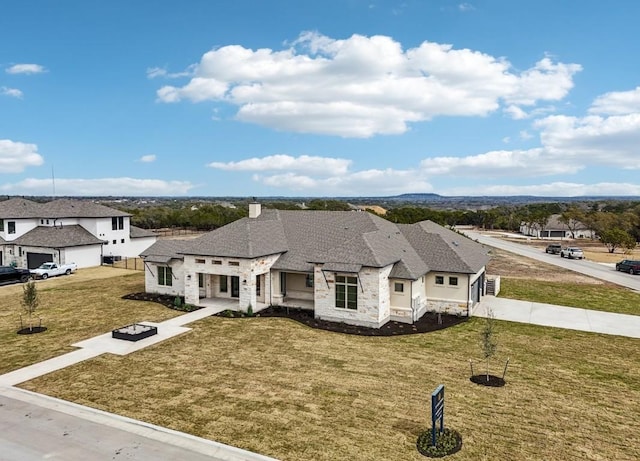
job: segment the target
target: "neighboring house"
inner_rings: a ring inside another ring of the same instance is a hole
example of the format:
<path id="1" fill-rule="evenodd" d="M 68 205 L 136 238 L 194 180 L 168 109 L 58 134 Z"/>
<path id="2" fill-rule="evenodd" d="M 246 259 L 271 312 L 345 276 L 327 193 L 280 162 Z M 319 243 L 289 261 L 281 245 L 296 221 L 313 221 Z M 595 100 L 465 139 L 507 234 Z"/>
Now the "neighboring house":
<path id="1" fill-rule="evenodd" d="M 309 211 L 261 210 L 260 204 L 250 204 L 249 216 L 189 241 L 159 241 L 140 254 L 145 262 L 146 291 L 184 297 L 186 303 L 205 306 L 220 298 L 237 300 L 236 310 L 246 311 L 250 305 L 254 312 L 270 305 L 284 305 L 312 309 L 316 318 L 378 328 L 392 319 L 412 324 L 428 310 L 467 315 L 484 293 L 485 266 L 489 260 L 488 253 L 480 244 L 430 221 L 407 225 L 397 225 L 369 213 L 353 211 Z"/>
<path id="2" fill-rule="evenodd" d="M 555 214 L 550 216 L 546 226 L 542 229 L 538 223 L 521 223 L 520 228 L 520 233 L 524 235 L 539 238 L 554 238 L 558 239 L 569 238 L 594 238 L 596 232 L 590 229 L 584 224 L 580 222 L 576 222 L 573 234 L 567 225 L 560 220 L 561 215 Z"/>
<path id="3" fill-rule="evenodd" d="M 124 257 L 136 257 L 156 241 L 155 235 L 151 232 L 130 225 L 130 214 L 89 201 L 62 199 L 39 203 L 20 198 L 13 198 L 0 202 L 0 265 L 14 264 L 19 267 L 35 268 L 44 262 L 55 262 L 61 264 L 74 262 L 81 268 L 101 265 L 105 258 L 117 259 Z"/>

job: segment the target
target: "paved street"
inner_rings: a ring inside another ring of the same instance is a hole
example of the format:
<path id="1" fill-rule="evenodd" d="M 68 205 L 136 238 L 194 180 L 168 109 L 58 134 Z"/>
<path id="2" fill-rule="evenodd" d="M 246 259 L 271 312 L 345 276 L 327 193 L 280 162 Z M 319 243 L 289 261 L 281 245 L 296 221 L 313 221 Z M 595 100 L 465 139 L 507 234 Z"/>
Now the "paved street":
<path id="1" fill-rule="evenodd" d="M 487 236 L 472 230 L 461 228 L 459 230 L 472 239 L 476 240 L 480 243 L 534 259 L 561 267 L 622 286 L 638 291 L 640 291 L 640 276 L 623 273 L 617 271 L 609 265 L 602 264 L 585 260 L 571 260 L 563 258 L 557 255 L 551 255 L 546 253 L 540 249 L 494 237 Z M 620 259 L 624 259 L 621 255 Z"/>

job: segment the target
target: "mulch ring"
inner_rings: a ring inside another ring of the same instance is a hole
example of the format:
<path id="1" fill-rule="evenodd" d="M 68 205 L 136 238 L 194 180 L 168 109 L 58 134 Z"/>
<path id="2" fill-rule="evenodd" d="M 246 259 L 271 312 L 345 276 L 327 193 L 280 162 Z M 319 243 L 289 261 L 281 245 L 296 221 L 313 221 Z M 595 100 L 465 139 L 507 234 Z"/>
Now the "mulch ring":
<path id="1" fill-rule="evenodd" d="M 313 311 L 297 308 L 288 308 L 280 306 L 271 306 L 255 314 L 254 317 L 274 317 L 287 318 L 313 328 L 353 335 L 372 336 L 391 336 L 415 334 L 436 331 L 466 322 L 469 318 L 445 314 L 425 313 L 418 321 L 413 324 L 391 321 L 379 328 L 374 328 L 350 325 L 344 323 L 322 320 L 314 318 Z M 216 315 L 222 317 L 247 317 L 246 314 L 233 311 L 224 311 Z"/>
<path id="2" fill-rule="evenodd" d="M 489 374 L 490 375 L 484 374 L 480 374 L 478 375 L 473 375 L 470 379 L 473 383 L 490 387 L 501 387 L 505 386 L 506 382 L 505 382 L 504 378 Z"/>

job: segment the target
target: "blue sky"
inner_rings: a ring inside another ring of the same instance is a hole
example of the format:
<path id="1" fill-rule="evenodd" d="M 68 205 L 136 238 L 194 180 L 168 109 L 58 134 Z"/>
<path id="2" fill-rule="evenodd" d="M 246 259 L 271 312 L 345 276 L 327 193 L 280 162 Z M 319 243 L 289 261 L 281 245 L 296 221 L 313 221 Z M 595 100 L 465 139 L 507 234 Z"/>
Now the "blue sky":
<path id="1" fill-rule="evenodd" d="M 382 196 L 413 192 L 430 192 L 445 195 L 539 195 L 543 196 L 640 195 L 640 37 L 637 32 L 640 1 L 501 0 L 464 2 L 443 0 L 237 1 L 111 0 L 4 0 L 0 20 L 0 191 L 1 195 L 53 195 L 53 175 L 56 195 L 281 196 Z"/>

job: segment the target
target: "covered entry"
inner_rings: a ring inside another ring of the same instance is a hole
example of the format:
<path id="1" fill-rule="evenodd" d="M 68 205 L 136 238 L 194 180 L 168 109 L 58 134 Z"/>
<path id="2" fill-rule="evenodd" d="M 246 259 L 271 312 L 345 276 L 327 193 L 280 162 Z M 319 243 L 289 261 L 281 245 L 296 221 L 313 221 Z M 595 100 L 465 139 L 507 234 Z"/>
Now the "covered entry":
<path id="1" fill-rule="evenodd" d="M 43 263 L 48 262 L 53 262 L 53 254 L 27 252 L 27 269 L 34 269 L 38 267 Z"/>

